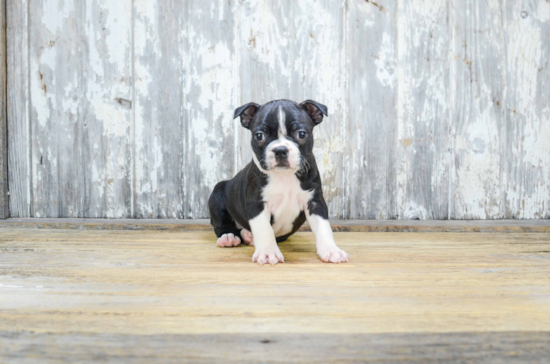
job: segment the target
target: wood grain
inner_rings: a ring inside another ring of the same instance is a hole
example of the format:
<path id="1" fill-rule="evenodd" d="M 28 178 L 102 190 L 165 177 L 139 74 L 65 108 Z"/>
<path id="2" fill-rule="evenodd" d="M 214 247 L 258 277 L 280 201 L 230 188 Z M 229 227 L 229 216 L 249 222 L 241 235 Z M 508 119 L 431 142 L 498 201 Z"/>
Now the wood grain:
<path id="1" fill-rule="evenodd" d="M 83 4 L 75 1 L 68 1 L 62 6 L 51 6 L 48 2 L 40 0 L 30 0 L 28 7 L 28 48 L 29 56 L 28 73 L 29 101 L 30 157 L 29 161 L 31 168 L 32 207 L 31 216 L 40 217 L 83 216 L 78 214 L 84 207 L 84 161 L 81 128 L 85 118 L 84 103 L 82 96 L 83 75 L 81 71 L 81 58 L 82 50 L 79 46 L 82 20 Z"/>
<path id="2" fill-rule="evenodd" d="M 504 191 L 502 147 L 505 136 L 505 115 L 506 101 L 504 92 L 505 86 L 505 48 L 503 24 L 503 9 L 499 0 L 493 0 L 481 2 L 473 0 L 453 3 L 454 21 L 453 62 L 452 67 L 455 74 L 456 90 L 453 96 L 455 103 L 452 117 L 453 149 L 452 210 L 450 218 L 465 219 L 495 219 L 503 217 L 503 195 Z"/>
<path id="3" fill-rule="evenodd" d="M 132 217 L 143 218 L 168 218 L 183 217 L 183 192 L 184 144 L 188 134 L 184 131 L 183 83 L 188 74 L 182 65 L 185 60 L 183 46 L 187 27 L 185 1 L 154 1 L 136 0 L 134 4 L 134 57 L 133 62 L 135 82 L 134 87 L 135 111 L 134 130 L 135 154 L 132 162 L 134 170 L 134 211 Z"/>
<path id="4" fill-rule="evenodd" d="M 450 111 L 449 54 L 452 42 L 449 1 L 426 1 L 406 0 L 398 2 L 399 10 L 396 14 L 397 18 L 397 78 L 398 82 L 397 105 L 397 138 L 388 142 L 396 151 L 394 165 L 396 169 L 393 190 L 387 191 L 396 195 L 396 203 L 393 208 L 395 216 L 402 219 L 449 219 L 448 198 L 449 194 L 450 140 Z"/>
<path id="5" fill-rule="evenodd" d="M 32 216 L 32 195 L 33 191 L 32 183 L 31 144 L 31 135 L 29 109 L 30 103 L 29 77 L 28 16 L 28 0 L 7 0 L 7 105 L 8 131 L 9 135 L 8 144 L 8 169 L 10 198 L 9 205 L 10 217 L 27 217 Z"/>
<path id="6" fill-rule="evenodd" d="M 96 363 L 100 357 L 102 362 L 147 363 L 154 361 L 166 363 L 256 363 L 260 362 L 279 363 L 408 363 L 414 362 L 475 363 L 545 363 L 550 354 L 550 332 L 472 332 L 450 333 L 374 334 L 298 334 L 268 333 L 260 335 L 252 334 L 212 334 L 194 335 L 190 334 L 154 335 L 108 334 L 64 334 L 0 331 L 0 352 L 4 353 L 3 357 L 11 363 L 33 362 L 37 359 L 59 363 L 73 363 L 77 358 L 79 363 Z"/>
<path id="7" fill-rule="evenodd" d="M 234 165 L 237 146 L 234 135 L 242 129 L 239 120 L 233 120 L 234 109 L 239 106 L 239 73 L 238 66 L 235 12 L 238 2 L 218 0 L 209 2 L 191 1 L 186 2 L 187 10 L 185 15 L 186 31 L 181 39 L 185 50 L 185 61 L 183 66 L 186 71 L 184 86 L 184 107 L 185 111 L 184 128 L 185 139 L 183 169 L 183 218 L 201 218 L 208 217 L 208 199 L 213 188 L 219 181 L 232 178 L 238 171 Z"/>
<path id="8" fill-rule="evenodd" d="M 550 220 L 423 220 L 337 220 L 330 220 L 332 230 L 336 232 L 428 232 L 493 233 L 550 233 Z M 182 231 L 214 231 L 208 219 L 85 219 L 63 218 L 10 218 L 0 221 L 0 228 L 65 229 L 90 230 L 159 230 Z M 298 231 L 311 231 L 307 221 Z"/>
<path id="9" fill-rule="evenodd" d="M 396 23 L 397 5 L 391 1 L 382 1 L 375 3 L 363 1 L 350 1 L 347 24 L 347 70 L 349 74 L 349 86 L 347 90 L 348 124 L 343 172 L 345 176 L 345 217 L 357 219 L 392 219 L 398 217 L 396 176 L 397 176 L 396 156 L 397 146 L 397 84 Z"/>
<path id="10" fill-rule="evenodd" d="M 506 46 L 506 134 L 503 169 L 507 183 L 504 215 L 508 218 L 550 218 L 550 167 L 550 81 L 550 4 L 546 1 L 506 1 L 505 36 Z"/>
<path id="11" fill-rule="evenodd" d="M 498 342 L 497 347 L 520 353 L 532 352 L 543 353 L 550 329 L 549 235 L 541 234 L 335 233 L 336 240 L 352 257 L 350 264 L 326 265 L 315 256 L 314 236 L 310 233 L 299 233 L 280 245 L 286 264 L 261 267 L 250 262 L 252 247 L 216 248 L 214 234 L 210 232 L 140 231 L 102 231 L 3 229 L 0 238 L 0 298 L 0 325 L 3 329 L 1 342 L 14 343 L 7 348 L 18 358 L 24 358 L 26 345 L 36 344 L 30 352 L 47 357 L 56 354 L 45 347 L 53 339 L 67 351 L 81 349 L 88 353 L 113 353 L 114 347 L 119 347 L 119 356 L 136 351 L 129 346 L 147 335 L 152 345 L 175 352 L 174 341 L 186 337 L 176 335 L 210 335 L 214 343 L 208 352 L 219 352 L 225 345 L 221 335 L 236 341 L 239 333 L 262 340 L 286 341 L 283 334 L 311 338 L 312 342 L 324 342 L 321 335 L 336 337 L 355 348 L 358 344 L 352 335 L 368 340 L 378 338 L 388 345 L 422 344 L 429 342 L 458 347 L 476 342 L 480 345 Z M 165 345 L 158 343 L 163 336 L 167 339 Z"/>
<path id="12" fill-rule="evenodd" d="M 8 179 L 8 166 L 7 121 L 7 80 L 6 29 L 6 2 L 2 1 L 0 4 L 0 219 L 6 219 L 9 215 Z"/>
<path id="13" fill-rule="evenodd" d="M 61 6 L 54 6 L 42 0 L 33 0 L 30 5 L 30 89 L 32 101 L 31 109 L 33 185 L 33 196 L 34 216 L 109 217 L 127 217 L 130 209 L 129 168 L 129 132 L 131 107 L 125 107 L 123 100 L 131 99 L 130 76 L 131 9 L 129 0 L 110 5 L 102 5 L 92 1 L 67 1 Z M 82 38 L 87 39 L 87 43 L 82 43 Z"/>
<path id="14" fill-rule="evenodd" d="M 78 211 L 65 216 L 121 218 L 131 216 L 132 149 L 133 145 L 132 132 L 133 117 L 132 56 L 132 0 L 122 0 L 114 2 L 101 2 L 86 0 L 82 20 L 84 25 L 83 36 L 90 41 L 83 49 L 81 64 L 84 84 L 83 94 L 85 117 L 81 119 L 80 127 L 83 167 L 83 184 L 77 188 L 85 190 L 83 205 Z"/>

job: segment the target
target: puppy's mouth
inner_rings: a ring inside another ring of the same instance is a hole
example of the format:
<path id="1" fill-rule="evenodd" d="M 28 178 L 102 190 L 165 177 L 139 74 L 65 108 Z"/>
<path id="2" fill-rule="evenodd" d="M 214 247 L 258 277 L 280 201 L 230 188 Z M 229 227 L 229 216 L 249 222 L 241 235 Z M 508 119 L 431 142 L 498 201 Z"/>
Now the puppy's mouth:
<path id="1" fill-rule="evenodd" d="M 290 169 L 290 162 L 289 164 L 288 160 L 284 160 L 286 161 L 278 161 L 276 165 L 275 164 L 274 169 L 282 169 L 282 170 L 286 169 Z"/>
<path id="2" fill-rule="evenodd" d="M 287 160 L 280 160 L 282 161 L 277 161 L 274 163 L 266 163 L 266 170 L 277 171 L 286 171 L 295 170 L 296 168 L 291 167 L 290 162 Z"/>
<path id="3" fill-rule="evenodd" d="M 290 166 L 288 165 L 278 165 L 273 168 L 276 170 L 289 170 L 290 168 Z"/>

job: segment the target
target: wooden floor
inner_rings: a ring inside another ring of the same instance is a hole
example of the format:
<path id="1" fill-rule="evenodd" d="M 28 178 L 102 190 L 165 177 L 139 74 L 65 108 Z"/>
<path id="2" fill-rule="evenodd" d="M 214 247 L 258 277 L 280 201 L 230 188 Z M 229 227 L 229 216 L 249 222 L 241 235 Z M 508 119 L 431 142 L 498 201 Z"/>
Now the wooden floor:
<path id="1" fill-rule="evenodd" d="M 0 236 L 0 362 L 90 362 L 94 361 L 129 362 L 236 362 L 433 362 L 522 362 L 545 363 L 550 357 L 550 233 L 335 233 L 336 240 L 351 256 L 351 263 L 336 265 L 322 263 L 315 255 L 314 238 L 311 233 L 303 232 L 280 244 L 286 263 L 275 266 L 261 266 L 251 263 L 252 247 L 218 248 L 212 232 L 153 231 L 115 231 L 1 228 Z"/>

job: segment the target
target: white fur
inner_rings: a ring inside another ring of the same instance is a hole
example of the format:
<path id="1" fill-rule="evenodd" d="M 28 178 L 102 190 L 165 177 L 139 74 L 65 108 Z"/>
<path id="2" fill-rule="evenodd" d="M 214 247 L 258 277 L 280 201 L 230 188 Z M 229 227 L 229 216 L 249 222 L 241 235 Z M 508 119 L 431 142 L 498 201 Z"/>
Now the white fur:
<path id="1" fill-rule="evenodd" d="M 313 195 L 313 191 L 306 191 L 301 188 L 300 182 L 294 173 L 290 171 L 274 171 L 268 174 L 268 183 L 263 190 L 263 199 L 266 204 L 265 208 L 274 218 L 274 222 L 272 229 L 277 237 L 290 233 L 293 227 L 293 223 L 300 213 L 307 208 L 307 204 Z"/>
<path id="2" fill-rule="evenodd" d="M 270 223 L 270 215 L 267 209 L 264 209 L 259 215 L 249 221 L 249 222 L 254 240 L 255 251 L 252 257 L 252 261 L 261 264 L 259 265 L 268 264 L 268 263 L 273 265 L 279 262 L 284 262 L 284 258 L 276 242 L 275 235 Z"/>
<path id="3" fill-rule="evenodd" d="M 279 124 L 278 135 L 279 139 L 282 139 L 287 136 L 286 121 L 286 115 L 283 110 L 281 106 L 279 106 L 278 111 L 278 120 Z"/>
<path id="4" fill-rule="evenodd" d="M 349 255 L 337 246 L 334 240 L 333 233 L 329 221 L 315 214 L 311 215 L 306 209 L 306 216 L 312 230 L 315 235 L 316 239 L 317 253 L 320 258 L 325 262 L 340 263 L 349 261 Z"/>

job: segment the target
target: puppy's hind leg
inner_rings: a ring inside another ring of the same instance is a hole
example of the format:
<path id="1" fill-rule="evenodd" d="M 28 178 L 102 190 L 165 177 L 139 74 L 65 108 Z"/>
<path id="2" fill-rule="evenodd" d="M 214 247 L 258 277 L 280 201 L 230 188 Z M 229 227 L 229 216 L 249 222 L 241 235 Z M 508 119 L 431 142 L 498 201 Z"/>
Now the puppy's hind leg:
<path id="1" fill-rule="evenodd" d="M 226 207 L 224 194 L 226 185 L 228 181 L 222 181 L 216 185 L 209 199 L 209 207 L 211 223 L 218 238 L 217 245 L 221 247 L 227 247 L 238 246 L 241 242 L 240 234 L 235 222 L 229 213 Z"/>

